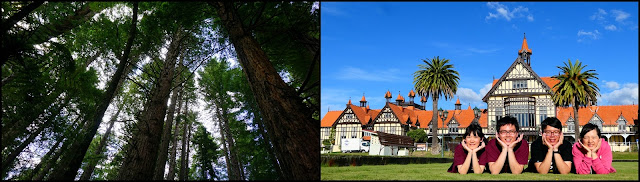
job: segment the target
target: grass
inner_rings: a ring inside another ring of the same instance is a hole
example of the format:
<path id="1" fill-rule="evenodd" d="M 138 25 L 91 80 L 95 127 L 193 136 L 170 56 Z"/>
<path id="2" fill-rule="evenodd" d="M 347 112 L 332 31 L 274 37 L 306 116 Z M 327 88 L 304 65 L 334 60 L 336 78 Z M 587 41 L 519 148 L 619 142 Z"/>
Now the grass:
<path id="1" fill-rule="evenodd" d="M 638 162 L 615 162 L 611 165 L 618 171 L 615 173 L 604 175 L 587 175 L 569 174 L 565 175 L 551 174 L 544 175 L 535 173 L 525 173 L 517 175 L 511 174 L 506 174 L 492 175 L 487 173 L 479 174 L 472 174 L 462 175 L 455 173 L 448 173 L 446 171 L 452 163 L 418 164 L 396 165 L 355 166 L 337 167 L 321 167 L 321 180 L 631 180 L 638 181 Z"/>

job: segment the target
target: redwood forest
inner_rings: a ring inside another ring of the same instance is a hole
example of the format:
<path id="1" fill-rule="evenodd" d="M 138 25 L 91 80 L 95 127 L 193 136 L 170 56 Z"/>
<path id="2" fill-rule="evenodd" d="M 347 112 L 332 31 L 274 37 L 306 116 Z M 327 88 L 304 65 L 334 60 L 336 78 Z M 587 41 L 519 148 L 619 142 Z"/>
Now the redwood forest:
<path id="1" fill-rule="evenodd" d="M 319 125 L 320 95 L 320 18 L 319 2 L 96 2 L 3 1 L 1 29 L 2 103 L 2 153 L 1 180 L 316 180 L 320 179 Z"/>

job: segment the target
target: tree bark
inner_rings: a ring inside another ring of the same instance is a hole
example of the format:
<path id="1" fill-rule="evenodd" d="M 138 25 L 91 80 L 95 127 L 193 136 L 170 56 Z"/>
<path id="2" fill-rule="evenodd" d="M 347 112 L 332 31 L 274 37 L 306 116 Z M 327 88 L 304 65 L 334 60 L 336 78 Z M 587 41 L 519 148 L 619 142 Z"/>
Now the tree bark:
<path id="1" fill-rule="evenodd" d="M 98 146 L 94 152 L 94 156 L 102 156 L 103 154 L 104 148 L 106 147 L 108 140 L 110 134 L 118 115 L 120 114 L 122 108 L 119 107 L 116 113 L 112 117 L 110 121 L 109 125 Z M 98 159 L 90 159 L 87 165 L 83 171 L 84 171 L 80 178 L 80 180 L 89 180 L 97 164 L 101 158 L 96 158 Z"/>
<path id="2" fill-rule="evenodd" d="M 182 124 L 183 124 L 182 129 L 182 137 L 180 162 L 179 179 L 180 181 L 184 181 L 185 179 L 186 173 L 185 162 L 186 157 L 187 132 L 187 125 L 188 121 L 185 120 Z M 187 113 L 189 109 L 185 109 L 185 113 Z M 185 104 L 185 108 L 186 106 L 188 104 Z"/>
<path id="3" fill-rule="evenodd" d="M 240 163 L 237 156 L 237 152 L 235 149 L 235 143 L 230 128 L 227 111 L 228 108 L 224 107 L 222 107 L 222 105 L 219 100 L 216 99 L 216 105 L 219 106 L 217 110 L 220 117 L 223 122 L 225 133 L 226 140 L 228 145 L 229 155 L 229 161 L 227 161 L 231 164 L 230 166 L 233 173 L 229 173 L 230 180 L 244 180 L 244 179 Z"/>
<path id="4" fill-rule="evenodd" d="M 227 175 L 229 179 L 227 180 L 232 180 L 233 177 L 235 179 L 234 171 L 231 167 L 229 152 L 227 148 L 227 145 L 225 131 L 222 120 L 220 114 L 216 114 L 218 115 L 217 119 L 218 119 L 219 130 L 221 138 L 221 144 L 223 148 L 224 157 L 225 159 L 225 163 L 227 170 Z M 219 113 L 217 107 L 216 109 L 216 113 Z M 215 106 L 218 107 L 220 106 Z"/>
<path id="5" fill-rule="evenodd" d="M 439 154 L 440 152 L 440 146 L 438 142 L 438 113 L 439 115 L 437 108 L 438 96 L 434 95 L 432 97 L 433 104 L 432 102 L 433 109 L 432 122 L 431 120 L 432 126 L 431 124 L 432 130 L 432 141 L 431 154 Z"/>
<path id="6" fill-rule="evenodd" d="M 152 89 L 150 99 L 145 105 L 145 109 L 142 113 L 141 119 L 137 125 L 139 132 L 132 138 L 130 150 L 126 154 L 122 167 L 118 175 L 118 179 L 123 180 L 136 180 L 153 179 L 155 166 L 158 155 L 158 150 L 160 147 L 161 137 L 164 120 L 165 115 L 167 111 L 167 103 L 171 89 L 172 80 L 175 68 L 177 58 L 180 53 L 182 48 L 181 44 L 184 37 L 182 32 L 182 28 L 179 28 L 174 34 L 168 49 L 167 55 L 157 86 Z"/>
<path id="7" fill-rule="evenodd" d="M 264 142 L 263 143 L 264 147 L 266 148 L 270 158 L 273 166 L 278 175 L 281 176 L 283 175 L 278 162 L 278 159 L 274 153 L 270 140 L 265 132 L 263 125 L 264 125 L 262 119 L 257 117 L 254 117 L 253 120 L 254 121 L 257 123 L 259 132 L 263 137 Z"/>
<path id="8" fill-rule="evenodd" d="M 165 165 L 167 161 L 168 153 L 169 142 L 171 133 L 171 128 L 173 124 L 175 109 L 178 95 L 181 91 L 181 85 L 173 93 L 171 97 L 171 101 L 164 126 L 163 130 L 162 139 L 159 152 L 154 176 L 154 180 L 160 180 L 164 179 L 164 175 Z"/>
<path id="9" fill-rule="evenodd" d="M 59 166 L 53 173 L 52 180 L 74 180 L 81 165 L 86 152 L 98 129 L 106 110 L 110 104 L 117 91 L 120 84 L 121 78 L 126 73 L 125 69 L 128 62 L 130 52 L 136 33 L 137 14 L 138 10 L 138 3 L 134 1 L 133 8 L 133 12 L 132 23 L 129 30 L 129 35 L 124 52 L 120 58 L 120 62 L 114 75 L 98 105 L 95 115 L 88 124 L 87 131 L 83 134 L 79 135 L 80 139 L 75 142 L 70 148 L 67 155 L 63 156 Z"/>
<path id="10" fill-rule="evenodd" d="M 171 157 L 169 159 L 169 171 L 166 180 L 174 180 L 175 176 L 175 172 L 176 158 L 177 143 L 179 124 L 179 120 L 176 120 L 173 131 L 173 137 L 171 137 L 172 141 Z M 183 96 L 182 92 L 179 96 L 178 103 L 178 108 L 177 113 L 181 113 L 182 103 L 182 94 Z"/>
<path id="11" fill-rule="evenodd" d="M 319 149 L 309 146 L 319 146 L 319 121 L 312 118 L 312 111 L 306 107 L 296 93 L 295 89 L 287 85 L 279 75 L 260 46 L 251 33 L 246 31 L 244 26 L 239 18 L 232 2 L 210 2 L 214 6 L 225 30 L 229 33 L 229 37 L 235 48 L 240 63 L 251 87 L 269 130 L 269 134 L 277 153 L 281 154 L 281 165 L 282 171 L 287 171 L 281 179 L 290 180 L 320 180 L 320 172 L 319 167 L 320 159 Z"/>
<path id="12" fill-rule="evenodd" d="M 579 140 L 580 130 L 578 116 L 578 112 L 579 106 L 576 104 L 575 103 L 577 103 L 577 98 L 574 99 L 574 104 L 573 103 L 574 109 L 574 136 L 577 142 L 578 138 Z M 602 128 L 599 129 L 602 130 Z"/>

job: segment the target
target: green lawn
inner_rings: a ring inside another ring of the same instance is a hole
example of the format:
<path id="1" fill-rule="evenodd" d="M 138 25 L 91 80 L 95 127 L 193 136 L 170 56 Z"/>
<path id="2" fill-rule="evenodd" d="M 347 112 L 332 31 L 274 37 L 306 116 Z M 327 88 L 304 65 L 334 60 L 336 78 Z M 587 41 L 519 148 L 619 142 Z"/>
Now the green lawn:
<path id="1" fill-rule="evenodd" d="M 472 174 L 462 175 L 455 173 L 448 173 L 446 171 L 452 163 L 418 164 L 396 165 L 381 165 L 357 166 L 335 167 L 321 167 L 321 180 L 631 180 L 638 181 L 638 162 L 614 162 L 613 166 L 617 171 L 617 173 L 602 175 L 587 175 L 569 174 L 565 175 L 551 174 L 542 175 L 535 173 L 524 173 L 519 175 L 507 174 L 492 175 L 487 173 L 481 174 Z"/>

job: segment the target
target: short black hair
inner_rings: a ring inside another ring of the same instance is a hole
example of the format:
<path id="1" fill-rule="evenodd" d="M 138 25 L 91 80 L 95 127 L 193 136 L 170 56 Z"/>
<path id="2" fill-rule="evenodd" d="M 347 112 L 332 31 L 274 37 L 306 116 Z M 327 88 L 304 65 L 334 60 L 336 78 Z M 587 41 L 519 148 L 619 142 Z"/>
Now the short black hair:
<path id="1" fill-rule="evenodd" d="M 546 126 L 549 126 L 562 130 L 562 123 L 555 117 L 547 117 L 541 124 L 541 130 L 543 133 L 546 128 Z"/>
<path id="2" fill-rule="evenodd" d="M 583 126 L 579 136 L 581 139 L 584 138 L 584 135 L 594 129 L 597 131 L 597 135 L 599 138 L 603 138 L 601 136 L 601 132 L 598 126 L 594 124 L 590 123 L 587 124 Z"/>
<path id="3" fill-rule="evenodd" d="M 511 124 L 515 126 L 517 132 L 519 132 L 519 128 L 520 129 L 516 118 L 511 116 L 505 116 L 497 121 L 496 132 L 496 133 L 499 132 L 501 126 L 503 126 L 507 124 Z"/>
<path id="4" fill-rule="evenodd" d="M 466 129 L 465 134 L 464 132 L 463 139 L 464 139 L 468 136 L 470 136 L 472 132 L 473 132 L 482 139 L 484 139 L 484 135 L 482 131 L 482 127 L 477 123 L 476 122 L 472 122 Z"/>

